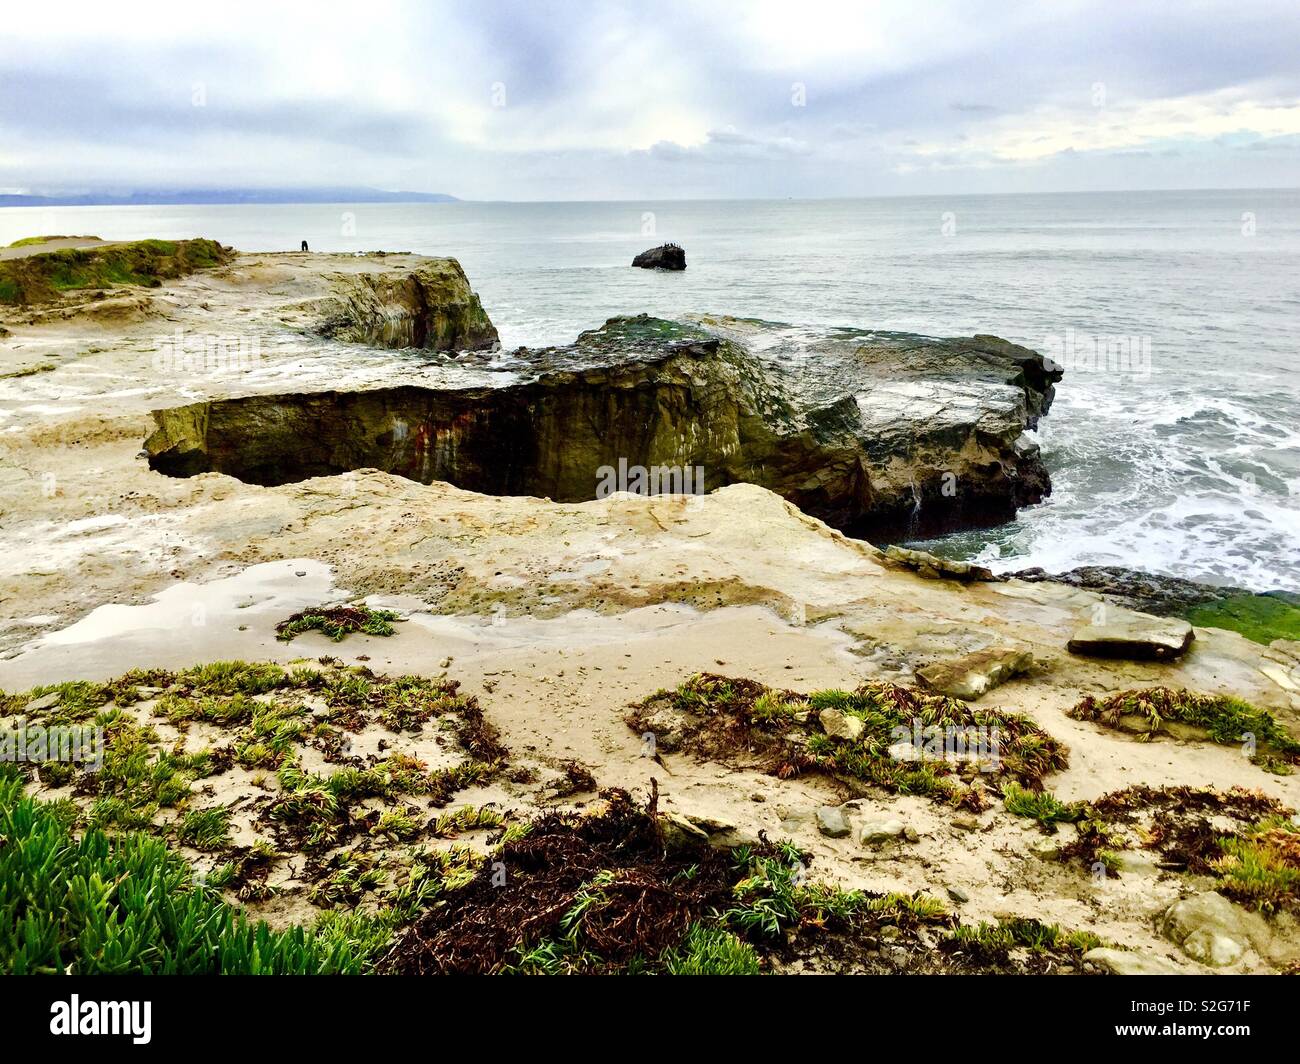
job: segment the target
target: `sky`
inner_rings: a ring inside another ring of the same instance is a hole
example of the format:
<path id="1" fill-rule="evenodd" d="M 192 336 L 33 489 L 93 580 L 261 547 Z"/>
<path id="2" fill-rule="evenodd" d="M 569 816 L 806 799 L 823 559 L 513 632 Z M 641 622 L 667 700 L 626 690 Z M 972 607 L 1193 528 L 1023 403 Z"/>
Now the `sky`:
<path id="1" fill-rule="evenodd" d="M 1295 187 L 1300 184 L 1300 3 L 1295 0 L 1040 0 L 1034 3 L 934 0 L 714 0 L 431 2 L 424 0 L 185 3 L 65 0 L 53 10 L 38 4 L 9 4 L 0 36 L 0 192 L 58 193 L 219 187 L 360 186 L 453 194 L 466 199 L 557 200 L 856 196 L 1165 188 Z"/>

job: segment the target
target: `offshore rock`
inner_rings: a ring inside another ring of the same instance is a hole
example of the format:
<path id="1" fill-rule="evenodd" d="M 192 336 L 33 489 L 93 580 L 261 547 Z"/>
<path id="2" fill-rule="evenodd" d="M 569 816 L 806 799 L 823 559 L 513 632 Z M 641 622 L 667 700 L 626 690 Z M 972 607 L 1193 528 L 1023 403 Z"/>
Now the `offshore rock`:
<path id="1" fill-rule="evenodd" d="M 632 265 L 641 268 L 679 271 L 686 269 L 686 263 L 684 249 L 675 244 L 670 243 L 642 252 L 635 256 Z"/>

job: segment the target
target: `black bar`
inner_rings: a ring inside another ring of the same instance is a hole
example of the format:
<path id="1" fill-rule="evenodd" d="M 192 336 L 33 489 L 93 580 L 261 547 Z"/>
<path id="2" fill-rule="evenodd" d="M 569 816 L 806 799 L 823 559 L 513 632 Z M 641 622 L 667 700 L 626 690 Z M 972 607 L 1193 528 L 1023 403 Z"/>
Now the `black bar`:
<path id="1" fill-rule="evenodd" d="M 584 977 L 579 987 L 564 978 L 432 979 L 389 977 L 122 977 L 8 978 L 2 983 L 7 1057 L 19 1046 L 90 1048 L 111 1043 L 129 1052 L 224 1047 L 258 1051 L 369 1049 L 447 1035 L 483 1038 L 495 1049 L 516 1038 L 536 1049 L 540 1040 L 613 1035 L 617 1029 L 647 1025 L 642 1035 L 689 1036 L 694 1044 L 703 1032 L 693 1015 L 736 1044 L 788 1037 L 806 1046 L 809 1035 L 835 1038 L 888 1033 L 919 1045 L 961 1045 L 983 1036 L 1006 1048 L 1036 1045 L 1087 1050 L 1102 1044 L 1204 1045 L 1217 1053 L 1232 1052 L 1234 1042 L 1266 1047 L 1293 1044 L 1296 980 L 1247 976 L 1159 977 L 874 976 L 870 977 L 760 977 L 703 987 L 689 980 L 658 977 L 653 989 L 643 980 Z M 83 1011 L 88 1003 L 121 1002 L 149 1005 L 147 1043 L 137 1044 L 132 1035 L 52 1034 L 51 1023 L 62 1005 L 64 1016 L 75 994 Z"/>

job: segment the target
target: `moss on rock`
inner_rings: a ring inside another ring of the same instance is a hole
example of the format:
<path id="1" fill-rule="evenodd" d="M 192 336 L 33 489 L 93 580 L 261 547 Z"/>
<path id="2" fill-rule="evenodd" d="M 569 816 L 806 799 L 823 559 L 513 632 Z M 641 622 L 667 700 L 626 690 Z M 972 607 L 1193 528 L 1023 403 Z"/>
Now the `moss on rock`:
<path id="1" fill-rule="evenodd" d="M 164 280 L 181 277 L 197 270 L 219 265 L 229 260 L 234 252 L 207 238 L 177 241 L 151 240 L 112 244 L 91 248 L 68 248 L 30 256 L 0 261 L 0 303 L 23 305 L 54 301 L 67 291 L 110 288 L 117 285 L 156 287 Z"/>

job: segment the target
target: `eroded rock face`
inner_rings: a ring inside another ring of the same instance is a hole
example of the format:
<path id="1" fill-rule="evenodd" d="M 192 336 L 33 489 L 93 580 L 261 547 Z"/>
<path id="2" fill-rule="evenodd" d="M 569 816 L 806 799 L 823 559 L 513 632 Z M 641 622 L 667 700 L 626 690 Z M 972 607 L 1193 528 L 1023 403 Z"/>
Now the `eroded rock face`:
<path id="1" fill-rule="evenodd" d="M 424 259 L 416 267 L 356 274 L 338 274 L 333 280 L 334 295 L 317 302 L 321 318 L 318 331 L 327 338 L 391 348 L 417 348 L 441 351 L 491 350 L 499 344 L 499 336 L 456 258 Z"/>
<path id="2" fill-rule="evenodd" d="M 154 412 L 158 429 L 145 443 L 152 468 L 179 477 L 213 470 L 267 486 L 370 467 L 425 482 L 440 480 L 483 493 L 542 496 L 565 502 L 592 500 L 612 467 L 694 471 L 691 481 L 669 475 L 666 481 L 711 490 L 737 481 L 761 484 L 836 527 L 869 537 L 908 531 L 996 524 L 1045 494 L 1049 483 L 1035 448 L 1024 445 L 1020 434 L 1049 404 L 1052 377 L 1040 356 L 1000 341 L 948 341 L 893 337 L 821 350 L 815 374 L 792 371 L 779 327 L 748 339 L 719 320 L 672 322 L 644 317 L 614 319 L 565 347 L 516 352 L 502 365 L 485 358 L 456 365 L 476 383 L 255 396 L 218 400 Z M 934 389 L 967 397 L 939 414 L 933 406 Z"/>

